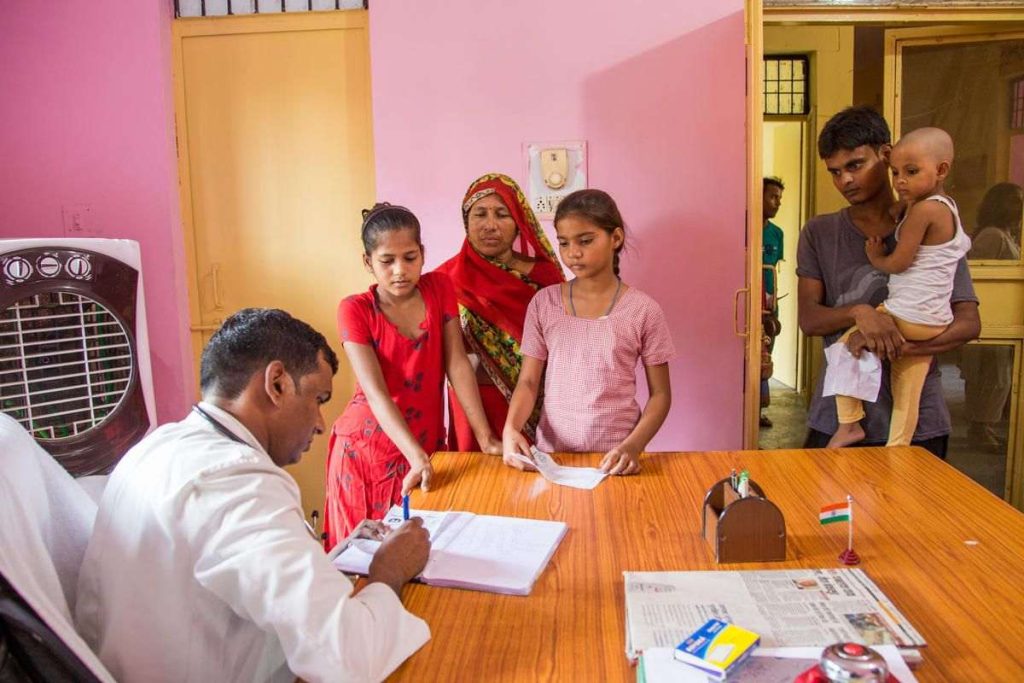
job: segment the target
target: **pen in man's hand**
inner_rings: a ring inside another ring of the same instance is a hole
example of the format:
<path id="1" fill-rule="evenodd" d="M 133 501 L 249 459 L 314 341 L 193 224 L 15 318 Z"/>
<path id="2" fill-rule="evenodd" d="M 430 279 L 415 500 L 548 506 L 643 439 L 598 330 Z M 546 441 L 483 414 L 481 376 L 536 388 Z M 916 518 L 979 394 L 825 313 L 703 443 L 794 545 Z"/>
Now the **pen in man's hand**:
<path id="1" fill-rule="evenodd" d="M 410 518 L 409 495 L 404 495 L 402 503 L 403 507 L 403 520 L 407 522 Z"/>

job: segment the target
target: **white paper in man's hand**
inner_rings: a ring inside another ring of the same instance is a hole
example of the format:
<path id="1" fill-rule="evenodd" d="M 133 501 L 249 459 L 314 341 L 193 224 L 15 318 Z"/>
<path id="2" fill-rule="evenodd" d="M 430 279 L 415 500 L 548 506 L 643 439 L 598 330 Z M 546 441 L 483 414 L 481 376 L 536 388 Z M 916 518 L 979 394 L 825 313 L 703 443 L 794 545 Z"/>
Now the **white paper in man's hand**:
<path id="1" fill-rule="evenodd" d="M 531 446 L 533 461 L 518 453 L 512 455 L 522 461 L 533 465 L 546 480 L 556 484 L 584 489 L 593 489 L 608 475 L 597 468 L 562 466 L 555 462 L 550 455 Z"/>
<path id="2" fill-rule="evenodd" d="M 843 395 L 853 397 L 870 402 L 876 402 L 880 390 L 882 377 L 882 365 L 877 355 L 869 351 L 862 352 L 860 358 L 855 358 L 843 342 L 836 342 L 825 349 L 827 365 L 823 388 L 823 396 Z"/>

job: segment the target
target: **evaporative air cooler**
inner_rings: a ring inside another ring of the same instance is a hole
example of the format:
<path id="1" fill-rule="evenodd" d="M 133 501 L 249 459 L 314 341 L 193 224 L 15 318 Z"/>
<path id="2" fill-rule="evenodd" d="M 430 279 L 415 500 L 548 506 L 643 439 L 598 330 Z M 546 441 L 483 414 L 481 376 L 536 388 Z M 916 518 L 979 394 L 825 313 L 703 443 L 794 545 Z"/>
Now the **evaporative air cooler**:
<path id="1" fill-rule="evenodd" d="M 74 476 L 109 472 L 126 450 L 156 424 L 151 376 L 139 247 L 135 241 L 104 239 L 0 239 L 0 409 L 17 420 Z"/>

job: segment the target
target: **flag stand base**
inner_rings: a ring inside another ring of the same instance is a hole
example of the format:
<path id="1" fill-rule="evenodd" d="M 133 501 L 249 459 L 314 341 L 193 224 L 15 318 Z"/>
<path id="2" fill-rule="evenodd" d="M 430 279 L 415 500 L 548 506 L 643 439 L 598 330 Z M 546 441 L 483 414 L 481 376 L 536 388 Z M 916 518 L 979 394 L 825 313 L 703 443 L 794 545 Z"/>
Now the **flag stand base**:
<path id="1" fill-rule="evenodd" d="M 852 548 L 848 548 L 841 553 L 838 557 L 845 565 L 856 565 L 860 563 L 860 559 L 856 552 Z"/>

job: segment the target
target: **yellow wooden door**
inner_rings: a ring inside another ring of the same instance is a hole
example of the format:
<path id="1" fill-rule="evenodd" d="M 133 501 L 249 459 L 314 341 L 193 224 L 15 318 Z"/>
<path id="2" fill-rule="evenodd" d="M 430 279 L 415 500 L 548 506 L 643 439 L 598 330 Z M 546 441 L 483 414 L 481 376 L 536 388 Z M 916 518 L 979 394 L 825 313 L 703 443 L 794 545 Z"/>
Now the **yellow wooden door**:
<path id="1" fill-rule="evenodd" d="M 373 147 L 367 14 L 364 10 L 305 14 L 181 20 L 174 22 L 174 68 L 182 211 L 185 230 L 195 365 L 204 344 L 223 319 L 243 307 L 278 307 L 306 321 L 323 333 L 341 357 L 334 316 L 340 296 L 364 289 L 369 281 L 360 261 L 360 211 L 374 199 Z M 291 471 L 301 487 L 305 510 L 323 509 L 326 436 L 316 439 L 310 452 Z M 328 426 L 350 396 L 354 380 L 344 361 L 334 384 L 334 399 L 323 409 Z"/>
<path id="2" fill-rule="evenodd" d="M 922 126 L 937 126 L 951 133 L 957 150 L 946 190 L 958 203 L 963 224 L 975 245 L 967 257 L 980 303 L 982 330 L 980 340 L 938 358 L 943 370 L 943 387 L 954 423 L 949 445 L 949 462 L 1017 507 L 1024 509 L 1024 404 L 1021 400 L 1021 351 L 1024 340 L 1024 263 L 1021 259 L 1021 187 L 1024 183 L 1024 32 L 973 26 L 894 29 L 886 32 L 885 110 L 895 137 Z"/>

